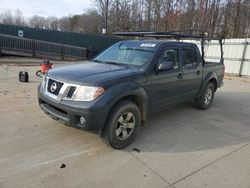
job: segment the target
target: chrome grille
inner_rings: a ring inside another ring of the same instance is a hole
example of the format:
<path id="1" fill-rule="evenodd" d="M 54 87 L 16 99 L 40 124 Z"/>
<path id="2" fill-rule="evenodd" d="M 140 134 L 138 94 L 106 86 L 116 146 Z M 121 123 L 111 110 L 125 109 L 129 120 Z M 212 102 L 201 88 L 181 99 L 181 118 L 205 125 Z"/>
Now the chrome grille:
<path id="1" fill-rule="evenodd" d="M 48 82 L 47 90 L 50 94 L 51 93 L 55 95 L 58 95 L 60 91 L 61 87 L 62 89 L 63 83 L 61 82 L 59 82 L 52 79 L 49 79 Z"/>
<path id="2" fill-rule="evenodd" d="M 67 94 L 67 98 L 72 98 L 73 95 L 76 89 L 76 88 L 77 87 L 74 86 L 70 87 L 70 88 Z"/>

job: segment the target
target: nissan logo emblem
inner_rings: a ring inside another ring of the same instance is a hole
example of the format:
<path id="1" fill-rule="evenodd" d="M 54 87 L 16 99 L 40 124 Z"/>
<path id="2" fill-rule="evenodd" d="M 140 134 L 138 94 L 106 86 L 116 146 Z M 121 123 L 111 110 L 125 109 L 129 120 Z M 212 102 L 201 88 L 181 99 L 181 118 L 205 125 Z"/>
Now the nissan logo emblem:
<path id="1" fill-rule="evenodd" d="M 53 93 L 57 88 L 57 86 L 56 82 L 55 82 L 51 85 L 50 89 Z"/>

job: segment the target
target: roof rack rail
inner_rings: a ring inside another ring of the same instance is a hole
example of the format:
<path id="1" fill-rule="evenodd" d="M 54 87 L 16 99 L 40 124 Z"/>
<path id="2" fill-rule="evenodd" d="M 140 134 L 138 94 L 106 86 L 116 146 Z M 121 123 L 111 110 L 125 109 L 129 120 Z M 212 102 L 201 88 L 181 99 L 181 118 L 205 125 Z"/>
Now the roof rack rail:
<path id="1" fill-rule="evenodd" d="M 205 54 L 204 49 L 205 41 L 218 40 L 220 45 L 221 53 L 221 59 L 223 62 L 223 43 L 224 37 L 212 37 L 207 35 L 209 34 L 200 30 L 174 30 L 176 31 L 160 32 L 145 31 L 131 32 L 114 32 L 113 35 L 122 36 L 141 37 L 146 37 L 158 39 L 167 39 L 182 40 L 187 39 L 196 40 L 200 40 L 201 42 L 201 46 L 202 58 L 205 63 L 204 56 Z"/>
<path id="2" fill-rule="evenodd" d="M 195 39 L 214 40 L 221 40 L 224 38 L 220 37 L 210 37 L 209 38 L 208 33 L 198 30 L 174 30 L 176 31 L 160 32 L 154 32 L 146 31 L 140 32 L 142 31 L 136 32 L 114 32 L 113 35 L 122 36 L 127 36 L 146 37 L 153 38 L 160 39 L 158 38 L 173 39 L 179 40 L 184 39 Z"/>

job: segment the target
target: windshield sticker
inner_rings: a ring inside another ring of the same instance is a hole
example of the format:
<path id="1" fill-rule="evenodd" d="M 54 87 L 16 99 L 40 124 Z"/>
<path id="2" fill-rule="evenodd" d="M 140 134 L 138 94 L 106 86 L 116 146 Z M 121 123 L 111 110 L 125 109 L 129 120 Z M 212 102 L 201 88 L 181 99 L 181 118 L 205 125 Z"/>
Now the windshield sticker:
<path id="1" fill-rule="evenodd" d="M 156 45 L 157 44 L 149 43 L 143 43 L 139 46 L 142 47 L 155 47 Z"/>

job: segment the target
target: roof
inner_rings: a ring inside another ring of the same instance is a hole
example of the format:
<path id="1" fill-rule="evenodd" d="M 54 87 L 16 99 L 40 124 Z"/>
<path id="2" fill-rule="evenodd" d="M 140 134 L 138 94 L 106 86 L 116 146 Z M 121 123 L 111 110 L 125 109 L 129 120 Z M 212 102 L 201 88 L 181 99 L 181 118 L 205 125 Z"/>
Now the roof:
<path id="1" fill-rule="evenodd" d="M 114 32 L 113 34 L 118 36 L 122 36 L 139 37 L 146 37 L 160 39 L 164 38 L 165 39 L 175 39 L 179 40 L 184 39 L 201 39 L 204 43 L 204 40 L 218 40 L 222 41 L 223 37 L 209 37 L 207 33 L 203 31 L 199 30 L 175 30 L 177 31 L 159 32 L 148 31 L 144 32 L 139 31 L 133 32 Z"/>
<path id="2" fill-rule="evenodd" d="M 157 40 L 159 39 L 155 40 L 147 40 L 141 39 L 138 39 L 134 40 L 125 40 L 120 42 L 129 42 L 133 43 L 135 42 L 141 44 L 145 43 L 154 44 L 160 44 L 158 45 L 163 44 L 167 44 L 165 43 L 174 44 L 195 44 L 191 42 L 186 42 L 171 40 Z"/>

